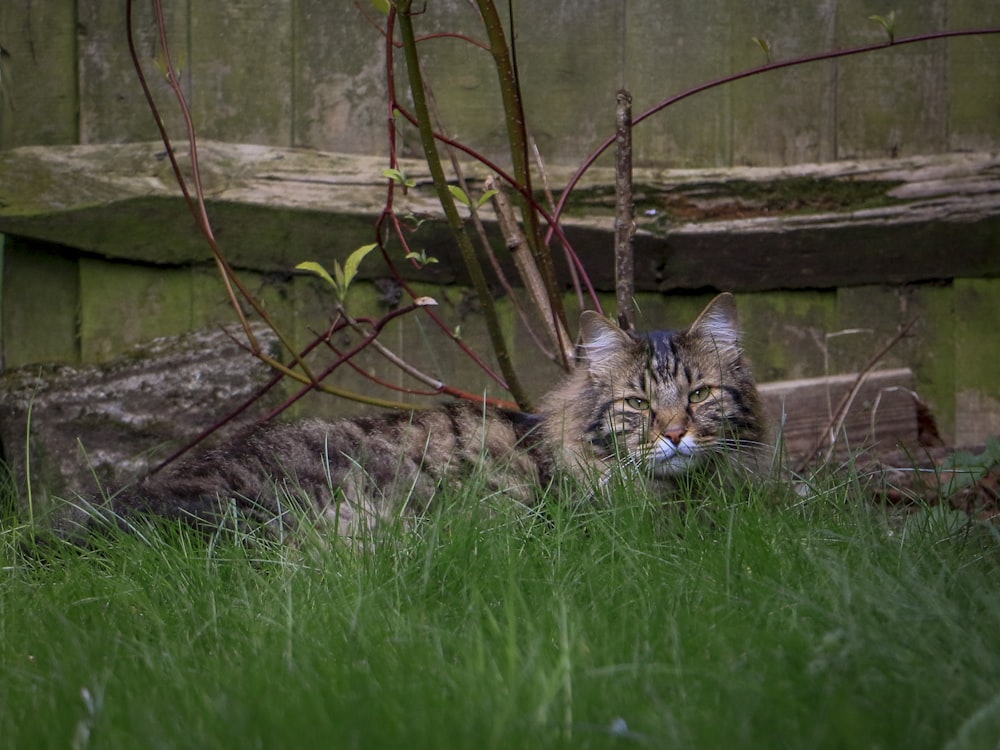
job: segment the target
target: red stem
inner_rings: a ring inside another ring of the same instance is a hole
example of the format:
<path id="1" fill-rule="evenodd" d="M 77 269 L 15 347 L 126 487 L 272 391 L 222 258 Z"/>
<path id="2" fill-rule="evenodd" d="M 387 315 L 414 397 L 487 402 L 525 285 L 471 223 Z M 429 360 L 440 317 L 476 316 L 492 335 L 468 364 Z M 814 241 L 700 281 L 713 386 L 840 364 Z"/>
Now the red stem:
<path id="1" fill-rule="evenodd" d="M 804 64 L 860 54 L 909 44 L 956 37 L 995 34 L 1000 33 L 1000 28 L 975 29 L 937 32 L 900 38 L 890 41 L 804 56 L 783 61 L 772 62 L 741 72 L 724 76 L 688 89 L 666 99 L 646 110 L 632 120 L 632 126 L 636 125 L 664 109 L 691 96 L 722 85 L 772 71 Z M 604 141 L 584 161 L 564 189 L 553 213 L 553 221 L 557 222 L 563 211 L 569 195 L 584 174 L 604 152 L 614 144 L 616 135 L 612 134 Z M 554 223 L 550 223 L 550 229 L 546 236 L 546 242 L 550 240 Z"/>

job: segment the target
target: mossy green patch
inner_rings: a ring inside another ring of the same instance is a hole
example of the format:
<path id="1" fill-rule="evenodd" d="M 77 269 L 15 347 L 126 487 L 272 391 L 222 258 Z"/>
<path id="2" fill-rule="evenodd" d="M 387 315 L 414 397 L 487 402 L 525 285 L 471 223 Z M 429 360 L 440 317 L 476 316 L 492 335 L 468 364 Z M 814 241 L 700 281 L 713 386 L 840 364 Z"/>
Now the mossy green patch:
<path id="1" fill-rule="evenodd" d="M 953 444 L 956 430 L 955 411 L 956 342 L 955 338 L 954 291 L 951 283 L 921 285 L 906 288 L 907 314 L 918 319 L 907 347 L 909 365 L 914 369 L 916 390 L 919 396 L 927 405 L 935 421 L 939 433 L 946 443 Z"/>
<path id="2" fill-rule="evenodd" d="M 745 347 L 754 364 L 756 376 L 759 382 L 820 376 L 826 373 L 826 363 L 823 345 L 825 335 L 831 328 L 835 310 L 835 293 L 831 290 L 784 291 L 739 295 L 738 300 Z"/>
<path id="3" fill-rule="evenodd" d="M 43 362 L 78 363 L 80 358 L 77 331 L 79 307 L 79 260 L 57 247 L 8 236 L 3 255 L 2 326 L 0 333 L 3 366 L 9 368 Z"/>
<path id="4" fill-rule="evenodd" d="M 954 283 L 954 295 L 956 358 L 955 378 L 956 390 L 973 389 L 992 399 L 1000 400 L 1000 381 L 997 364 L 1000 360 L 1000 337 L 997 333 L 998 312 L 1000 308 L 1000 279 L 956 279 Z"/>
<path id="5" fill-rule="evenodd" d="M 829 177 L 792 177 L 773 180 L 728 179 L 710 182 L 694 182 L 671 186 L 651 184 L 638 184 L 633 187 L 635 211 L 640 221 L 696 222 L 780 215 L 796 215 L 814 213 L 847 212 L 901 203 L 889 193 L 900 182 Z M 565 211 L 567 215 L 591 217 L 614 214 L 615 194 L 613 185 L 575 189 Z"/>
<path id="6" fill-rule="evenodd" d="M 192 288 L 190 268 L 161 269 L 126 263 L 116 263 L 90 258 L 80 258 L 80 300 L 81 304 L 80 335 L 81 357 L 86 363 L 107 361 L 130 346 L 159 336 L 179 334 L 192 329 Z"/>

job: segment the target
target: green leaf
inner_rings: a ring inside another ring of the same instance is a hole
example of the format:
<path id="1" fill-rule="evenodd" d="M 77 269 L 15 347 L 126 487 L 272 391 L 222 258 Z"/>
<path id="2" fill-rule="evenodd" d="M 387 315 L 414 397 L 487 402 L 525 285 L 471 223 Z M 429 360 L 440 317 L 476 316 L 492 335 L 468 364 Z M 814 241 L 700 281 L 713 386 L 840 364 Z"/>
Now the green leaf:
<path id="1" fill-rule="evenodd" d="M 453 196 L 460 202 L 467 207 L 471 209 L 471 201 L 463 189 L 459 186 L 449 184 L 447 187 Z"/>
<path id="2" fill-rule="evenodd" d="M 334 260 L 333 264 L 333 268 L 335 283 L 335 287 L 340 298 L 342 301 L 346 292 L 347 286 L 345 282 L 345 276 L 344 271 L 338 260 Z"/>
<path id="3" fill-rule="evenodd" d="M 891 45 L 894 41 L 895 33 L 895 11 L 893 10 L 887 16 L 875 15 L 870 15 L 867 19 L 880 24 L 887 33 L 889 42 Z"/>
<path id="4" fill-rule="evenodd" d="M 954 509 L 944 505 L 938 505 L 921 510 L 907 517 L 904 522 L 904 532 L 909 535 L 930 536 L 939 539 L 951 537 L 967 529 L 972 521 L 966 512 Z"/>
<path id="5" fill-rule="evenodd" d="M 403 219 L 407 221 L 412 223 L 414 230 L 418 229 L 421 225 L 427 221 L 427 218 L 420 218 L 412 213 L 408 213 L 403 216 Z"/>
<path id="6" fill-rule="evenodd" d="M 384 176 L 406 187 L 412 187 L 416 185 L 415 180 L 408 178 L 406 174 L 401 170 L 393 168 L 385 168 L 382 173 Z"/>
<path id="7" fill-rule="evenodd" d="M 302 262 L 295 266 L 296 269 L 310 272 L 319 276 L 336 288 L 337 284 L 327 271 L 317 262 L 307 261 L 309 262 Z"/>
<path id="8" fill-rule="evenodd" d="M 494 195 L 498 194 L 498 190 L 495 189 L 491 189 L 484 192 L 477 202 L 476 206 L 477 210 L 487 203 Z"/>
<path id="9" fill-rule="evenodd" d="M 751 37 L 752 41 L 756 43 L 764 53 L 767 63 L 771 63 L 771 51 L 770 42 L 766 38 L 753 36 Z"/>
<path id="10" fill-rule="evenodd" d="M 437 258 L 432 256 L 428 256 L 425 249 L 422 249 L 418 252 L 407 252 L 404 258 L 416 262 L 418 266 L 423 266 L 439 262 Z"/>
<path id="11" fill-rule="evenodd" d="M 987 440 L 983 453 L 975 454 L 969 451 L 957 451 L 953 453 L 942 462 L 942 466 L 949 474 L 947 483 L 944 489 L 945 496 L 949 496 L 963 488 L 976 484 L 990 473 L 995 467 L 1000 466 L 1000 442 L 995 437 L 991 437 Z"/>
<path id="12" fill-rule="evenodd" d="M 387 0 L 371 0 L 372 5 L 380 12 L 384 15 L 388 15 L 391 7 L 391 3 Z"/>
<path id="13" fill-rule="evenodd" d="M 374 242 L 373 244 L 363 245 L 350 254 L 345 262 L 344 269 L 344 292 L 355 277 L 360 264 L 363 260 L 371 251 L 378 246 Z"/>

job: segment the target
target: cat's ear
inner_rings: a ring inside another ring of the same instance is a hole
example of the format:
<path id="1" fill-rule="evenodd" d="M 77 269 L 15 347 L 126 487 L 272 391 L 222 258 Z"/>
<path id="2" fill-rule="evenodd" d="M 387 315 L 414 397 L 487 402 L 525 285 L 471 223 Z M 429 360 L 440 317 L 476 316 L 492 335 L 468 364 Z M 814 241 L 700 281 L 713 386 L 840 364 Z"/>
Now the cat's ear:
<path id="1" fill-rule="evenodd" d="M 712 341 L 715 347 L 722 348 L 739 348 L 740 336 L 735 299 L 731 293 L 722 293 L 715 297 L 705 308 L 689 329 L 689 334 Z"/>
<path id="2" fill-rule="evenodd" d="M 599 371 L 616 367 L 620 357 L 630 351 L 635 345 L 635 341 L 612 321 L 593 311 L 583 311 L 580 320 L 580 347 L 583 361 L 587 363 L 589 370 L 595 374 Z"/>

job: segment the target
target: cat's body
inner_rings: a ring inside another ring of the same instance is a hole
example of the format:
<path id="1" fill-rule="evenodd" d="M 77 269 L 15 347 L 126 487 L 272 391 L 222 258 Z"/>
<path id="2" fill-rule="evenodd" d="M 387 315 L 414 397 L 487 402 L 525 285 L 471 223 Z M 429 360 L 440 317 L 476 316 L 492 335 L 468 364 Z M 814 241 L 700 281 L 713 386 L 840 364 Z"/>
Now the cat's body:
<path id="1" fill-rule="evenodd" d="M 748 466 L 757 461 L 763 433 L 755 382 L 741 351 L 734 299 L 727 293 L 716 298 L 689 328 L 674 332 L 655 332 L 643 337 L 629 335 L 593 312 L 581 317 L 581 356 L 577 369 L 544 398 L 536 415 L 497 410 L 470 403 L 453 403 L 438 409 L 332 421 L 308 420 L 291 424 L 265 423 L 209 451 L 196 455 L 114 496 L 111 507 L 120 520 L 144 513 L 214 525 L 236 513 L 271 526 L 294 526 L 294 507 L 306 508 L 321 524 L 349 537 L 368 531 L 382 520 L 427 512 L 441 488 L 454 489 L 469 481 L 482 496 L 504 496 L 528 506 L 537 502 L 554 479 L 571 477 L 600 494 L 600 487 L 617 468 L 643 473 L 668 487 L 677 475 L 724 463 Z"/>

